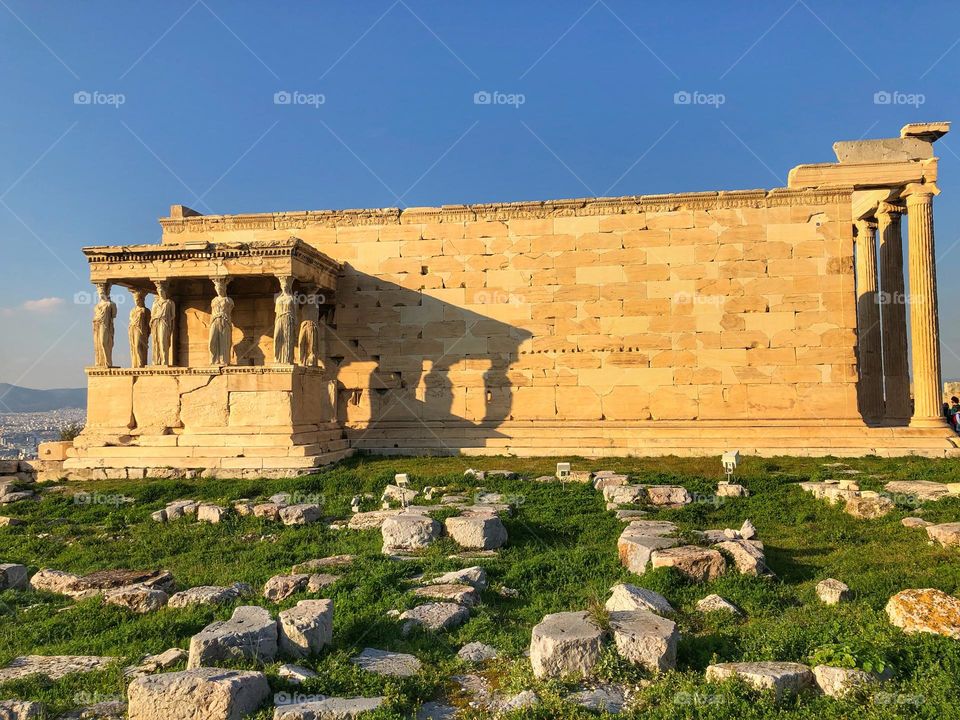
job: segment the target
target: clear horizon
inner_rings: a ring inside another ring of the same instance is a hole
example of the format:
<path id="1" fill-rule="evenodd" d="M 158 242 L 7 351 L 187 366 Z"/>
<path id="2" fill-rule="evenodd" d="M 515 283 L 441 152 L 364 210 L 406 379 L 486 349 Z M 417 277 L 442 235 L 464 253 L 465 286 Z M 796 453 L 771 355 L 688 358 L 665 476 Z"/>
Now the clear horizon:
<path id="1" fill-rule="evenodd" d="M 201 0 L 148 3 L 92 2 L 80 4 L 1 0 L 4 111 L 0 176 L 0 235 L 5 281 L 0 288 L 0 382 L 38 389 L 83 387 L 92 355 L 88 276 L 81 247 L 159 242 L 158 218 L 180 203 L 207 214 L 496 202 L 781 187 L 796 164 L 833 161 L 833 141 L 895 136 L 906 122 L 960 119 L 956 84 L 960 62 L 960 8 L 925 2 L 904 4 L 799 0 L 750 5 L 699 2 L 635 3 L 599 0 L 461 5 L 413 0 L 263 6 Z M 960 332 L 949 289 L 960 270 L 960 141 L 949 135 L 937 143 L 942 195 L 935 201 L 943 378 L 960 378 Z M 128 294 L 118 288 L 117 360 L 125 358 Z M 901 49 L 892 54 L 887 36 L 896 36 Z"/>

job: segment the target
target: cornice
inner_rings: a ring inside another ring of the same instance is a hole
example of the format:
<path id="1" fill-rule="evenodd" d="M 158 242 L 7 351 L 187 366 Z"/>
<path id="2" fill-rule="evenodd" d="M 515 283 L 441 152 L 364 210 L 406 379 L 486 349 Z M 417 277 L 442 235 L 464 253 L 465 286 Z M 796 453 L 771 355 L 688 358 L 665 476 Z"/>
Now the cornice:
<path id="1" fill-rule="evenodd" d="M 779 188 L 771 190 L 752 190 L 570 199 L 507 203 L 497 203 L 427 207 L 302 211 L 231 215 L 202 215 L 183 217 L 166 217 L 158 219 L 165 234 L 258 230 L 267 231 L 303 229 L 309 227 L 351 227 L 437 223 L 459 223 L 483 221 L 507 221 L 517 219 L 542 219 L 562 217 L 609 215 L 686 210 L 707 210 L 727 208 L 761 208 L 811 204 L 816 205 L 849 202 L 852 186 L 808 189 Z"/>

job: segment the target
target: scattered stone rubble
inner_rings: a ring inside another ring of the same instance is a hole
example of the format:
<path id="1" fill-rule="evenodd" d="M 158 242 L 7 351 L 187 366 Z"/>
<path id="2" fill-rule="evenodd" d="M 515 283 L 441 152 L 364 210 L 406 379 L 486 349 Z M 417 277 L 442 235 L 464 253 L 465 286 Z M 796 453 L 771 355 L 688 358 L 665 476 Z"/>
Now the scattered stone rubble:
<path id="1" fill-rule="evenodd" d="M 14 460 L 0 460 L 0 505 L 6 505 L 21 501 L 38 499 L 36 481 L 36 474 L 29 462 Z"/>
<path id="2" fill-rule="evenodd" d="M 861 490 L 858 483 L 851 480 L 826 480 L 822 482 L 803 482 L 798 484 L 802 489 L 813 494 L 815 498 L 828 500 L 833 505 L 843 503 L 844 511 L 851 516 L 861 519 L 873 519 L 884 516 L 894 509 L 895 503 L 890 498 L 873 491 Z"/>
<path id="3" fill-rule="evenodd" d="M 311 503 L 301 503 L 291 504 L 292 496 L 288 493 L 280 493 L 271 497 L 268 502 L 255 503 L 247 499 L 236 500 L 232 505 L 232 511 L 239 516 L 254 516 L 277 522 L 281 522 L 285 525 L 306 525 L 318 522 L 322 519 L 322 511 L 319 504 Z M 217 524 L 222 522 L 230 515 L 231 511 L 227 506 L 190 500 L 177 500 L 170 503 L 164 508 L 151 514 L 153 521 L 162 523 L 177 520 L 185 516 L 195 516 L 197 521 Z"/>

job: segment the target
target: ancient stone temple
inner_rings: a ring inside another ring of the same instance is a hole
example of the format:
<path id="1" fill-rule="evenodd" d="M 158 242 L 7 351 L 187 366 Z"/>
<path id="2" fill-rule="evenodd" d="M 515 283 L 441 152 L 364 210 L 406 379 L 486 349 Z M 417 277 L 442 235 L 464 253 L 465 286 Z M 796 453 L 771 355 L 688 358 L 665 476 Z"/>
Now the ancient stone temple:
<path id="1" fill-rule="evenodd" d="M 422 208 L 289 212 L 210 217 L 176 205 L 162 224 L 161 245 L 85 248 L 101 299 L 96 307 L 87 428 L 65 455 L 68 472 L 103 474 L 197 471 L 220 475 L 300 473 L 357 449 L 379 453 L 466 453 L 542 455 L 715 454 L 728 447 L 759 454 L 954 454 L 955 437 L 942 418 L 932 205 L 938 191 L 933 143 L 950 129 L 948 122 L 906 125 L 898 138 L 835 143 L 836 162 L 795 166 L 785 188 Z M 129 364 L 114 344 L 112 290 L 133 292 Z M 155 295 L 150 311 L 141 299 Z"/>

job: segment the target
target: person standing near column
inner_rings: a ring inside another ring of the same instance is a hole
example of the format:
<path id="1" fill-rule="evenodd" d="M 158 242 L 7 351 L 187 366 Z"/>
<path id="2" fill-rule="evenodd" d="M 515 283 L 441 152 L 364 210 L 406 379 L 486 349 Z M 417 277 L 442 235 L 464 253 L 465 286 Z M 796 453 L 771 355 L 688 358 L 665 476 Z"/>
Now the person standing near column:
<path id="1" fill-rule="evenodd" d="M 110 283 L 97 283 L 97 289 L 99 300 L 94 308 L 93 327 L 95 358 L 95 366 L 100 367 L 112 367 L 112 355 L 114 343 L 114 323 L 117 313 L 117 307 L 110 297 Z"/>
<path id="2" fill-rule="evenodd" d="M 134 300 L 134 306 L 129 315 L 128 337 L 131 356 L 131 368 L 144 368 L 147 364 L 151 314 L 149 309 L 145 307 L 145 291 L 138 289 L 131 290 Z"/>

